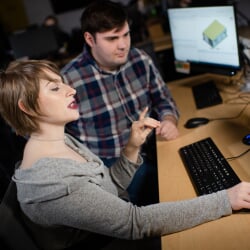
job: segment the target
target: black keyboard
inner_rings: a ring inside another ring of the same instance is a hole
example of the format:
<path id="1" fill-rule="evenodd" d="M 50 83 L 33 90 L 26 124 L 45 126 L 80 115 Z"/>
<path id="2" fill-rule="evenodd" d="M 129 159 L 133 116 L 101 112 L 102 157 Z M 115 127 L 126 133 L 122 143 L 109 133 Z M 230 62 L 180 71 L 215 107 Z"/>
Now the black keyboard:
<path id="1" fill-rule="evenodd" d="M 231 187 L 239 183 L 240 181 L 239 177 L 238 177 L 211 138 L 205 138 L 205 139 L 198 141 L 180 148 L 179 152 L 186 168 L 192 181 L 198 195 L 202 195 L 207 194 Z"/>
<path id="2" fill-rule="evenodd" d="M 198 85 L 192 86 L 192 90 L 196 106 L 197 109 L 199 109 L 208 107 L 223 103 L 222 102 L 222 99 L 218 89 L 213 81 L 209 81 Z"/>

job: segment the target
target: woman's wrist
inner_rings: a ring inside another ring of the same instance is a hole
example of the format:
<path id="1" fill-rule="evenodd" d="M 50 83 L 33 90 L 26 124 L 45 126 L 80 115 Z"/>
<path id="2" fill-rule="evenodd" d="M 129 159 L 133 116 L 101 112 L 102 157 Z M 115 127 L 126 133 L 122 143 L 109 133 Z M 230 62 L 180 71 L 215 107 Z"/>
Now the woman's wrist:
<path id="1" fill-rule="evenodd" d="M 134 146 L 128 144 L 124 147 L 123 152 L 123 153 L 126 157 L 127 158 L 132 162 L 136 163 L 138 158 L 138 156 L 140 152 L 140 147 Z"/>

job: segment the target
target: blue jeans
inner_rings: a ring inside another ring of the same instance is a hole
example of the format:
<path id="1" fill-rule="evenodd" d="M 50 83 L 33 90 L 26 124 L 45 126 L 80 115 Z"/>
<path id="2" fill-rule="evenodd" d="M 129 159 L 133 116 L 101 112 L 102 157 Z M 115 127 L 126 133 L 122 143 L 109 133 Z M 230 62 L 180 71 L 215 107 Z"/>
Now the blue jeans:
<path id="1" fill-rule="evenodd" d="M 157 162 L 155 162 L 147 157 L 146 155 L 142 155 L 144 161 L 143 163 L 136 172 L 128 188 L 127 189 L 129 195 L 130 201 L 134 204 L 139 206 L 152 204 L 154 203 L 158 203 L 159 201 L 158 185 L 157 166 Z M 111 167 L 117 159 L 118 158 L 101 158 L 107 167 Z"/>

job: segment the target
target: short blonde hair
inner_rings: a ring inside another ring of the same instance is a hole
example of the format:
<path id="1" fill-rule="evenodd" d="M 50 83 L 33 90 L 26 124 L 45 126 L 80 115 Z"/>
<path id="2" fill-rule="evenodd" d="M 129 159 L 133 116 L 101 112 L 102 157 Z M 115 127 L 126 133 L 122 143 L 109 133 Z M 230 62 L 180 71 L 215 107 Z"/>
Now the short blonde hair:
<path id="1" fill-rule="evenodd" d="M 51 80 L 47 73 L 48 71 L 56 74 L 60 76 L 59 68 L 53 63 L 49 61 L 45 60 L 27 60 L 25 61 L 15 61 L 10 63 L 8 67 L 5 71 L 0 72 L 0 113 L 9 125 L 14 129 L 17 134 L 24 136 L 28 135 L 33 132 L 37 132 L 40 130 L 39 126 L 37 122 L 36 116 L 41 114 L 40 113 L 38 102 L 38 98 L 40 89 L 40 79 Z M 29 110 L 29 114 L 21 110 L 18 104 L 21 100 L 25 110 Z"/>

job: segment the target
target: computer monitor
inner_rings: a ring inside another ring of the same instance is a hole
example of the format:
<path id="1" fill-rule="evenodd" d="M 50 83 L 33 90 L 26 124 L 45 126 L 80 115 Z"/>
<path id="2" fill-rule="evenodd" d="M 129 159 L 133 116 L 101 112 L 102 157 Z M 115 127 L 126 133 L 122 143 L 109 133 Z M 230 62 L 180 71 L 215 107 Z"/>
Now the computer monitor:
<path id="1" fill-rule="evenodd" d="M 199 7 L 177 8 L 167 8 L 167 13 L 171 36 L 172 40 L 176 71 L 184 73 L 201 72 L 206 72 L 223 74 L 228 75 L 234 75 L 241 68 L 240 55 L 238 44 L 237 26 L 236 22 L 235 9 L 234 5 L 226 5 L 222 6 L 207 6 Z"/>
<path id="2" fill-rule="evenodd" d="M 9 38 L 10 44 L 13 51 L 14 57 L 16 59 L 26 58 L 33 59 L 42 59 L 46 58 L 56 52 L 59 48 L 54 31 L 48 27 L 35 27 L 11 34 Z"/>

